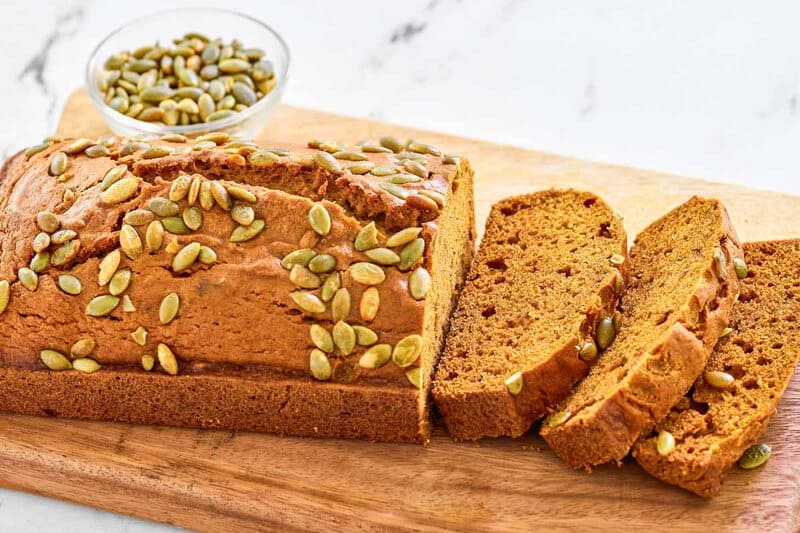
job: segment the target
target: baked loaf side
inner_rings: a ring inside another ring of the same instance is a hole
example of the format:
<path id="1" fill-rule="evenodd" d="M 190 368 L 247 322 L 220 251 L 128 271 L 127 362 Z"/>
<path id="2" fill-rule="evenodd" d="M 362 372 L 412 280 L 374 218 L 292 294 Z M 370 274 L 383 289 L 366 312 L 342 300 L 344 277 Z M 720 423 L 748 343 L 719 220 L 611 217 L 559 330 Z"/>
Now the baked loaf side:
<path id="1" fill-rule="evenodd" d="M 109 138 L 97 141 L 81 139 L 50 143 L 14 157 L 3 167 L 0 191 L 0 281 L 0 337 L 0 409 L 39 415 L 401 441 L 426 441 L 428 434 L 428 396 L 433 366 L 442 345 L 450 311 L 473 253 L 472 170 L 466 160 L 445 156 L 427 145 L 342 147 L 324 143 L 303 147 L 266 148 L 212 134 L 195 142 L 179 137 L 145 141 Z"/>
<path id="2" fill-rule="evenodd" d="M 637 438 L 665 416 L 673 405 L 686 393 L 705 365 L 710 352 L 729 319 L 730 311 L 740 290 L 732 259 L 742 257 L 742 252 L 724 207 L 717 200 L 694 197 L 649 226 L 637 238 L 631 250 L 631 279 L 622 303 L 624 326 L 613 345 L 603 353 L 586 378 L 580 382 L 566 400 L 542 424 L 541 434 L 557 455 L 574 467 L 587 467 L 624 458 Z"/>
<path id="3" fill-rule="evenodd" d="M 727 474 L 748 447 L 754 444 L 765 428 L 788 385 L 800 358 L 800 291 L 796 274 L 800 271 L 800 240 L 748 243 L 743 245 L 749 273 L 742 283 L 740 299 L 731 316 L 731 333 L 721 338 L 709 360 L 703 376 L 696 381 L 692 390 L 647 437 L 640 439 L 633 448 L 633 456 L 645 470 L 656 477 L 705 497 L 716 496 Z M 657 434 L 667 431 L 675 439 L 674 449 L 662 448 L 663 456 L 657 448 Z"/>
<path id="4" fill-rule="evenodd" d="M 504 200 L 493 206 L 486 227 L 486 231 L 454 316 L 445 351 L 437 369 L 433 391 L 437 405 L 452 438 L 474 440 L 484 436 L 521 435 L 551 406 L 562 400 L 576 381 L 584 376 L 599 352 L 600 335 L 605 335 L 604 342 L 614 339 L 613 316 L 628 271 L 626 235 L 620 220 L 603 201 L 592 193 L 551 190 Z"/>

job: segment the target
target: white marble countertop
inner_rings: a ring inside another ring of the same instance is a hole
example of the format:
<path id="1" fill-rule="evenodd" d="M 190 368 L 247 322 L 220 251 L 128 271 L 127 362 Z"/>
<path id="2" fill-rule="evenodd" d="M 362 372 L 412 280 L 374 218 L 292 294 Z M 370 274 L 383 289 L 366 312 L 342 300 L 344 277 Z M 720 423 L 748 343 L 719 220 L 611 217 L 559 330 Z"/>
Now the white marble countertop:
<path id="1" fill-rule="evenodd" d="M 619 0 L 605 1 L 540 2 L 515 0 L 405 0 L 399 3 L 340 0 L 336 2 L 239 0 L 239 9 L 264 20 L 287 38 L 293 57 L 291 80 L 284 98 L 288 103 L 448 132 L 602 161 L 627 164 L 790 193 L 800 193 L 800 53 L 796 28 L 800 5 L 792 1 L 754 2 L 727 1 L 640 3 Z M 82 81 L 84 64 L 95 44 L 113 29 L 140 14 L 183 5 L 216 5 L 220 2 L 182 2 L 170 0 L 138 0 L 135 14 L 129 3 L 80 1 L 0 0 L 0 63 L 8 80 L 0 86 L 4 127 L 0 133 L 0 156 L 4 157 L 52 132 L 65 99 Z M 11 491 L 0 491 L 0 530 L 22 532 L 47 531 L 167 531 L 171 528 Z"/>

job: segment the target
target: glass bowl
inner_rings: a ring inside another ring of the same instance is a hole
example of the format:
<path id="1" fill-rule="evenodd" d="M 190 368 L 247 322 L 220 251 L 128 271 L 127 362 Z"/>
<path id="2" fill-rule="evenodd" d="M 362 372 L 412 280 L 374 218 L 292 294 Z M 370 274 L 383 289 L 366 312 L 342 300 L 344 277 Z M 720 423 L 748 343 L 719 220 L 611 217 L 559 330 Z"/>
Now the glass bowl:
<path id="1" fill-rule="evenodd" d="M 117 29 L 100 42 L 91 55 L 86 70 L 86 84 L 90 97 L 113 132 L 119 135 L 130 136 L 138 135 L 157 136 L 172 133 L 193 137 L 212 131 L 222 131 L 238 137 L 253 138 L 262 131 L 281 98 L 287 82 L 290 59 L 288 47 L 280 35 L 267 25 L 250 16 L 228 10 L 212 8 L 183 8 L 147 15 Z M 237 37 L 247 48 L 259 48 L 265 51 L 265 57 L 273 63 L 277 83 L 270 92 L 250 107 L 229 117 L 212 122 L 173 126 L 138 120 L 120 113 L 106 104 L 97 84 L 107 58 L 116 53 L 160 42 L 165 45 L 188 32 L 199 32 L 213 39 L 221 37 L 226 43 Z"/>

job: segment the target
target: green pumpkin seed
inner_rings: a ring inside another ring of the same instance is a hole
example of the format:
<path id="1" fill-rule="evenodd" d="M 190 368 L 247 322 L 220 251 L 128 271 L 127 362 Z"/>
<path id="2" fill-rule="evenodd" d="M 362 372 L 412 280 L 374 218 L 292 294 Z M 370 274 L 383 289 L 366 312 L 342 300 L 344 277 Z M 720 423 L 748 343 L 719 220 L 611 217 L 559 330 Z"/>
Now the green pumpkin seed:
<path id="1" fill-rule="evenodd" d="M 334 272 L 328 276 L 323 283 L 320 293 L 320 297 L 323 302 L 330 302 L 341 286 L 341 278 L 339 272 Z"/>
<path id="2" fill-rule="evenodd" d="M 385 136 L 378 139 L 381 146 L 390 150 L 393 152 L 398 153 L 404 149 L 404 144 L 394 137 L 390 136 Z"/>
<path id="3" fill-rule="evenodd" d="M 391 149 L 385 147 L 367 143 L 361 145 L 362 151 L 368 153 L 392 153 Z"/>
<path id="4" fill-rule="evenodd" d="M 47 142 L 35 145 L 26 148 L 24 152 L 26 159 L 28 159 L 33 156 L 43 151 L 49 147 L 52 143 Z"/>
<path id="5" fill-rule="evenodd" d="M 310 208 L 308 215 L 308 220 L 311 227 L 318 235 L 325 236 L 329 234 L 331 229 L 332 224 L 330 215 L 327 210 L 322 204 L 316 203 Z"/>
<path id="6" fill-rule="evenodd" d="M 252 207 L 242 204 L 235 204 L 231 210 L 231 218 L 236 222 L 244 226 L 248 226 L 252 224 L 255 218 L 255 213 Z"/>
<path id="7" fill-rule="evenodd" d="M 616 336 L 612 317 L 604 317 L 597 323 L 595 335 L 597 347 L 602 351 L 607 349 L 613 342 Z"/>
<path id="8" fill-rule="evenodd" d="M 237 113 L 235 111 L 227 110 L 219 110 L 210 114 L 206 117 L 205 122 L 212 122 L 225 119 L 233 116 Z"/>
<path id="9" fill-rule="evenodd" d="M 173 180 L 168 196 L 170 201 L 177 202 L 182 200 L 187 196 L 190 186 L 191 186 L 192 176 L 188 175 L 182 175 Z"/>
<path id="10" fill-rule="evenodd" d="M 62 371 L 72 369 L 72 364 L 68 358 L 58 351 L 46 349 L 40 352 L 40 359 L 45 366 L 51 370 L 56 371 Z"/>
<path id="11" fill-rule="evenodd" d="M 159 108 L 145 108 L 135 117 L 139 120 L 147 122 L 157 122 L 165 120 L 165 112 Z M 150 159 L 163 156 L 158 154 L 168 155 L 168 153 L 163 153 L 165 150 L 158 150 L 154 148 L 146 148 L 142 155 L 145 159 Z"/>
<path id="12" fill-rule="evenodd" d="M 522 390 L 523 386 L 523 376 L 522 372 L 515 372 L 508 377 L 504 381 L 504 385 L 505 384 L 509 393 L 515 396 L 519 395 Z"/>
<path id="13" fill-rule="evenodd" d="M 408 160 L 412 160 L 424 164 L 428 164 L 428 156 L 418 153 L 404 151 L 397 154 L 396 157 L 399 162 L 402 162 Z"/>
<path id="14" fill-rule="evenodd" d="M 307 248 L 292 251 L 282 259 L 281 264 L 282 267 L 287 270 L 291 270 L 296 265 L 307 267 L 312 259 L 316 254 L 314 250 Z"/>
<path id="15" fill-rule="evenodd" d="M 123 293 L 130 285 L 132 278 L 132 271 L 127 268 L 116 271 L 109 284 L 109 291 L 112 296 L 117 296 Z"/>
<path id="16" fill-rule="evenodd" d="M 141 362 L 142 368 L 146 371 L 151 371 L 154 367 L 155 361 L 152 355 L 145 354 L 141 358 Z"/>
<path id="17" fill-rule="evenodd" d="M 160 305 L 159 315 L 159 319 L 162 325 L 166 325 L 173 321 L 178 314 L 180 307 L 180 300 L 178 295 L 174 292 L 167 295 L 162 301 Z"/>
<path id="18" fill-rule="evenodd" d="M 318 149 L 331 155 L 337 152 L 343 151 L 342 147 L 335 143 L 320 142 L 318 148 Z"/>
<path id="19" fill-rule="evenodd" d="M 357 325 L 353 325 L 352 327 L 356 335 L 356 341 L 358 345 L 363 346 L 370 346 L 376 343 L 378 339 L 378 335 L 372 330 L 364 326 Z"/>
<path id="20" fill-rule="evenodd" d="M 146 342 L 147 342 L 148 332 L 143 326 L 139 326 L 135 331 L 131 333 L 131 338 L 140 346 L 145 346 Z"/>
<path id="21" fill-rule="evenodd" d="M 257 199 L 256 195 L 244 188 L 236 186 L 230 186 L 227 190 L 230 196 L 235 199 L 241 201 L 251 203 L 256 203 Z"/>
<path id="22" fill-rule="evenodd" d="M 77 341 L 71 348 L 70 352 L 73 357 L 86 357 L 90 355 L 96 347 L 96 342 L 91 338 L 85 338 Z"/>
<path id="23" fill-rule="evenodd" d="M 347 319 L 349 315 L 351 306 L 351 296 L 347 288 L 339 288 L 334 295 L 331 302 L 331 315 L 334 322 L 342 321 Z"/>
<path id="24" fill-rule="evenodd" d="M 390 359 L 392 354 L 392 347 L 388 344 L 378 344 L 366 350 L 359 360 L 359 366 L 363 368 L 372 369 L 376 369 L 381 367 L 387 363 Z"/>
<path id="25" fill-rule="evenodd" d="M 733 261 L 734 268 L 738 278 L 743 279 L 747 277 L 748 273 L 748 269 L 747 265 L 743 259 L 736 257 Z"/>
<path id="26" fill-rule="evenodd" d="M 181 272 L 191 267 L 197 259 L 200 251 L 201 243 L 194 242 L 185 246 L 177 253 L 173 259 L 172 267 L 174 272 Z"/>
<path id="27" fill-rule="evenodd" d="M 60 226 L 60 223 L 57 218 L 53 213 L 42 211 L 37 214 L 37 224 L 40 230 L 47 233 L 52 233 L 58 230 Z"/>
<path id="28" fill-rule="evenodd" d="M 404 270 L 408 270 L 414 266 L 423 256 L 425 248 L 425 240 L 422 238 L 416 238 L 405 246 L 401 251 L 399 255 L 400 259 L 398 266 L 399 269 Z"/>
<path id="29" fill-rule="evenodd" d="M 425 298 L 432 285 L 432 279 L 428 271 L 424 267 L 416 268 L 409 277 L 408 287 L 409 293 L 415 300 L 421 300 Z"/>
<path id="30" fill-rule="evenodd" d="M 101 202 L 106 205 L 114 205 L 128 200 L 135 195 L 139 187 L 139 179 L 134 177 L 120 179 L 108 187 L 108 189 L 102 192 L 100 196 Z"/>
<path id="31" fill-rule="evenodd" d="M 172 154 L 172 150 L 166 147 L 157 146 L 149 148 L 143 151 L 141 155 L 143 159 L 154 159 L 164 157 Z"/>
<path id="32" fill-rule="evenodd" d="M 222 209 L 226 211 L 230 211 L 231 207 L 231 199 L 229 194 L 227 190 L 222 183 L 216 181 L 212 181 L 210 186 L 211 188 L 211 193 L 215 201 Z"/>
<path id="33" fill-rule="evenodd" d="M 94 360 L 90 358 L 80 358 L 73 361 L 72 364 L 73 369 L 82 373 L 91 374 L 101 369 L 101 365 Z"/>
<path id="34" fill-rule="evenodd" d="M 149 210 L 159 217 L 172 217 L 177 216 L 180 212 L 180 206 L 176 203 L 165 198 L 157 197 L 152 199 L 151 199 L 148 205 Z"/>
<path id="35" fill-rule="evenodd" d="M 53 155 L 50 161 L 49 170 L 50 175 L 55 177 L 60 176 L 65 173 L 68 163 L 68 158 L 66 153 L 62 152 L 58 152 Z"/>
<path id="36" fill-rule="evenodd" d="M 559 426 L 566 422 L 571 416 L 571 413 L 568 411 L 562 411 L 551 414 L 548 418 L 546 422 L 550 428 L 554 428 Z"/>
<path id="37" fill-rule="evenodd" d="M 406 371 L 405 374 L 409 382 L 416 388 L 421 389 L 422 387 L 422 371 L 420 367 L 416 367 Z"/>
<path id="38" fill-rule="evenodd" d="M 417 153 L 423 154 L 427 154 L 441 157 L 443 153 L 439 149 L 433 146 L 425 144 L 412 142 L 408 145 L 407 150 Z"/>
<path id="39" fill-rule="evenodd" d="M 237 226 L 233 231 L 230 237 L 230 242 L 239 243 L 251 240 L 257 237 L 265 228 L 265 221 L 262 219 L 255 219 L 250 226 Z"/>
<path id="40" fill-rule="evenodd" d="M 714 253 L 714 262 L 715 268 L 717 275 L 720 279 L 724 280 L 728 278 L 727 265 L 727 261 L 724 252 L 719 248 L 715 248 Z"/>
<path id="41" fill-rule="evenodd" d="M 183 210 L 182 219 L 184 223 L 189 229 L 193 231 L 197 231 L 202 226 L 203 218 L 202 211 L 197 207 L 188 207 Z"/>
<path id="42" fill-rule="evenodd" d="M 277 155 L 269 151 L 265 150 L 257 150 L 249 155 L 249 160 L 250 164 L 257 167 L 267 167 L 277 163 L 281 160 Z"/>
<path id="43" fill-rule="evenodd" d="M 186 235 L 192 233 L 191 229 L 187 226 L 182 217 L 166 217 L 161 220 L 162 225 L 166 231 L 174 235 Z"/>
<path id="44" fill-rule="evenodd" d="M 132 313 L 136 311 L 136 309 L 128 295 L 123 295 L 122 302 L 123 307 L 123 311 L 127 313 Z"/>
<path id="45" fill-rule="evenodd" d="M 184 143 L 188 141 L 188 139 L 186 136 L 176 133 L 170 133 L 161 136 L 161 140 L 166 142 L 177 143 Z M 186 87 L 188 88 L 179 89 L 176 93 L 180 98 L 189 97 L 191 93 L 186 91 L 196 91 L 195 100 L 202 92 L 201 90 L 194 88 Z"/>
<path id="46" fill-rule="evenodd" d="M 240 73 L 248 71 L 251 67 L 250 62 L 240 59 L 233 58 L 229 59 L 219 60 L 218 67 L 220 71 L 227 74 L 231 74 Z"/>
<path id="47" fill-rule="evenodd" d="M 375 167 L 375 164 L 369 161 L 362 161 L 349 166 L 347 168 L 350 173 L 357 175 L 363 175 L 369 173 L 370 170 Z"/>
<path id="48" fill-rule="evenodd" d="M 237 82 L 233 84 L 232 94 L 238 103 L 243 104 L 248 107 L 253 105 L 257 102 L 257 97 L 255 91 L 245 83 Z"/>
<path id="49" fill-rule="evenodd" d="M 711 386 L 718 389 L 729 389 L 733 384 L 735 380 L 734 376 L 726 372 L 720 371 L 706 371 L 704 374 L 704 380 Z"/>
<path id="50" fill-rule="evenodd" d="M 31 270 L 38 274 L 43 272 L 49 266 L 50 260 L 50 255 L 47 251 L 43 251 L 45 252 L 36 253 L 31 260 L 29 266 Z"/>
<path id="51" fill-rule="evenodd" d="M 41 232 L 36 235 L 33 241 L 32 246 L 34 252 L 42 252 L 46 250 L 50 246 L 51 242 L 51 237 L 47 233 Z"/>
<path id="52" fill-rule="evenodd" d="M 378 232 L 374 222 L 371 222 L 363 227 L 360 231 L 355 240 L 355 248 L 359 251 L 365 251 L 374 248 L 378 246 Z"/>
<path id="53" fill-rule="evenodd" d="M 452 155 L 448 155 L 443 158 L 443 159 L 442 163 L 446 165 L 456 165 L 460 163 L 460 159 L 462 159 L 458 156 Z"/>
<path id="54" fill-rule="evenodd" d="M 370 174 L 375 176 L 380 177 L 390 176 L 398 173 L 399 169 L 394 166 L 378 166 L 370 169 Z"/>
<path id="55" fill-rule="evenodd" d="M 95 144 L 91 139 L 83 138 L 79 138 L 63 148 L 62 150 L 65 154 L 70 155 L 74 155 L 82 153 L 87 148 Z"/>
<path id="56" fill-rule="evenodd" d="M 380 298 L 378 290 L 374 287 L 369 287 L 362 293 L 362 297 L 360 303 L 359 310 L 362 320 L 369 322 L 373 320 L 376 316 L 380 306 Z"/>
<path id="57" fill-rule="evenodd" d="M 382 283 L 386 278 L 384 270 L 380 267 L 371 263 L 362 262 L 358 262 L 351 265 L 348 270 L 352 279 L 358 283 L 366 285 L 376 285 Z"/>
<path id="58" fill-rule="evenodd" d="M 388 266 L 396 264 L 400 261 L 400 257 L 393 251 L 387 248 L 374 248 L 365 252 L 370 260 L 379 265 Z"/>
<path id="59" fill-rule="evenodd" d="M 81 244 L 80 240 L 75 239 L 67 242 L 56 249 L 51 255 L 51 264 L 54 266 L 62 266 L 73 260 L 78 254 Z"/>
<path id="60" fill-rule="evenodd" d="M 120 231 L 119 238 L 120 247 L 125 254 L 132 260 L 138 258 L 143 252 L 143 244 L 137 230 L 132 226 L 125 224 L 123 224 Z"/>
<path id="61" fill-rule="evenodd" d="M 200 251 L 198 257 L 199 262 L 205 265 L 210 265 L 216 263 L 217 259 L 217 255 L 215 251 L 209 247 L 205 246 L 201 246 Z"/>
<path id="62" fill-rule="evenodd" d="M 217 145 L 221 145 L 227 143 L 231 141 L 231 136 L 224 132 L 216 131 L 218 132 L 210 132 L 201 136 L 197 137 L 196 141 L 202 142 L 203 141 L 209 141 L 213 142 Z"/>
<path id="63" fill-rule="evenodd" d="M 155 85 L 142 90 L 139 95 L 144 103 L 159 103 L 173 96 L 174 92 L 171 88 L 159 85 Z"/>
<path id="64" fill-rule="evenodd" d="M 343 355 L 347 355 L 351 353 L 355 347 L 356 343 L 356 334 L 352 327 L 345 322 L 340 320 L 334 325 L 332 335 L 335 345 Z"/>
<path id="65" fill-rule="evenodd" d="M 424 341 L 421 335 L 413 334 L 401 339 L 395 346 L 392 355 L 393 362 L 399 367 L 404 368 L 412 365 L 419 357 L 422 351 Z"/>
<path id="66" fill-rule="evenodd" d="M 768 445 L 763 443 L 759 443 L 751 446 L 744 452 L 738 463 L 740 468 L 745 469 L 754 469 L 766 463 L 771 454 L 771 447 Z"/>
<path id="67" fill-rule="evenodd" d="M 61 290 L 67 294 L 75 296 L 76 295 L 80 295 L 82 292 L 82 285 L 78 278 L 72 275 L 65 275 L 67 274 L 58 276 L 58 285 Z"/>
<path id="68" fill-rule="evenodd" d="M 327 254 L 319 254 L 311 259 L 308 264 L 308 269 L 312 272 L 317 274 L 324 273 L 328 273 L 334 270 L 337 265 L 337 259 L 333 255 Z"/>
<path id="69" fill-rule="evenodd" d="M 190 207 L 193 206 L 197 202 L 202 182 L 202 177 L 197 175 L 193 177 L 190 185 L 188 194 L 187 198 L 187 202 Z"/>
<path id="70" fill-rule="evenodd" d="M 106 157 L 110 155 L 110 151 L 107 147 L 100 145 L 93 145 L 85 150 L 85 156 L 92 158 Z"/>
<path id="71" fill-rule="evenodd" d="M 89 302 L 86 308 L 86 314 L 93 317 L 101 317 L 106 316 L 112 312 L 118 305 L 120 300 L 118 297 L 110 295 L 102 295 L 94 298 Z"/>
<path id="72" fill-rule="evenodd" d="M 363 153 L 348 151 L 338 151 L 332 154 L 333 158 L 341 160 L 354 161 L 367 161 L 368 157 Z"/>
<path id="73" fill-rule="evenodd" d="M 339 162 L 330 154 L 324 151 L 314 152 L 313 158 L 316 164 L 320 167 L 336 175 L 342 174 L 343 170 Z"/>
<path id="74" fill-rule="evenodd" d="M 98 283 L 101 287 L 107 285 L 120 266 L 121 260 L 121 254 L 119 249 L 115 249 L 115 250 L 106 255 L 101 261 L 99 265 L 99 270 Z"/>
<path id="75" fill-rule="evenodd" d="M 170 348 L 164 344 L 160 343 L 157 347 L 157 355 L 160 366 L 168 375 L 177 375 L 179 371 L 179 366 L 176 357 Z"/>
<path id="76" fill-rule="evenodd" d="M 6 280 L 0 280 L 0 314 L 4 313 L 8 307 L 10 299 L 10 283 Z"/>
<path id="77" fill-rule="evenodd" d="M 154 215 L 151 211 L 142 209 L 137 209 L 126 214 L 123 220 L 124 223 L 135 227 L 143 226 L 151 223 L 154 219 Z"/>
<path id="78" fill-rule="evenodd" d="M 63 244 L 77 237 L 77 233 L 73 230 L 66 229 L 60 230 L 52 234 L 50 238 L 51 243 L 58 245 Z"/>
<path id="79" fill-rule="evenodd" d="M 409 195 L 408 191 L 405 190 L 401 187 L 395 184 L 387 182 L 379 182 L 379 187 L 391 195 L 403 200 L 407 199 Z"/>
<path id="80" fill-rule="evenodd" d="M 305 267 L 297 265 L 292 268 L 289 277 L 291 282 L 299 288 L 308 289 L 315 289 L 320 287 L 323 281 L 315 274 Z"/>
<path id="81" fill-rule="evenodd" d="M 425 166 L 416 161 L 410 160 L 406 160 L 403 164 L 404 169 L 410 173 L 420 178 L 425 179 L 428 177 L 428 172 Z"/>
<path id="82" fill-rule="evenodd" d="M 297 306 L 299 307 L 304 311 L 316 314 L 325 312 L 325 305 L 317 296 L 312 293 L 303 291 L 295 291 L 290 293 L 290 296 Z"/>
<path id="83" fill-rule="evenodd" d="M 333 338 L 329 332 L 324 328 L 316 324 L 313 324 L 310 329 L 310 334 L 312 342 L 316 347 L 324 352 L 331 353 L 334 349 L 334 343 Z"/>
<path id="84" fill-rule="evenodd" d="M 313 349 L 310 355 L 309 362 L 310 372 L 315 379 L 323 381 L 330 379 L 332 372 L 332 368 L 330 362 L 324 352 L 318 349 Z"/>
<path id="85" fill-rule="evenodd" d="M 584 361 L 589 362 L 593 361 L 597 358 L 598 350 L 596 345 L 592 340 L 587 340 L 579 349 L 579 358 Z"/>
<path id="86" fill-rule="evenodd" d="M 661 430 L 658 434 L 656 441 L 657 452 L 661 456 L 666 456 L 673 452 L 676 446 L 676 442 L 673 434 L 665 430 Z"/>

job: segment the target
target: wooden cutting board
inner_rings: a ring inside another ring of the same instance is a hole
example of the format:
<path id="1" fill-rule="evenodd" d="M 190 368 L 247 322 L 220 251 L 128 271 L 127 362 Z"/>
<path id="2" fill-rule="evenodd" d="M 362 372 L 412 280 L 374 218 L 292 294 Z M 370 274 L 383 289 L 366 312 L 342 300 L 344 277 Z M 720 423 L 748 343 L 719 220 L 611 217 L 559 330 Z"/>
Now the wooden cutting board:
<path id="1" fill-rule="evenodd" d="M 333 440 L 321 440 L 12 416 L 0 415 L 0 485 L 203 531 L 388 529 L 455 530 L 680 530 L 799 531 L 800 522 L 800 374 L 794 380 L 763 440 L 773 445 L 772 459 L 756 471 L 733 470 L 718 498 L 708 502 L 649 477 L 634 464 L 600 467 L 591 475 L 570 470 L 555 457 L 536 434 L 518 439 L 489 439 L 476 444 L 454 443 L 438 428 L 428 447 Z M 353 142 L 387 133 L 427 141 L 471 158 L 475 168 L 478 224 L 482 226 L 491 203 L 503 197 L 551 186 L 591 189 L 605 198 L 623 216 L 630 235 L 693 194 L 717 196 L 727 204 L 742 240 L 800 237 L 800 198 L 643 170 L 607 165 L 282 105 L 264 137 L 293 141 L 324 138 Z M 77 92 L 67 104 L 58 134 L 93 137 L 105 132 L 103 123 L 83 92 Z"/>

